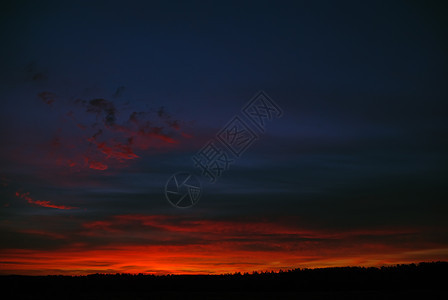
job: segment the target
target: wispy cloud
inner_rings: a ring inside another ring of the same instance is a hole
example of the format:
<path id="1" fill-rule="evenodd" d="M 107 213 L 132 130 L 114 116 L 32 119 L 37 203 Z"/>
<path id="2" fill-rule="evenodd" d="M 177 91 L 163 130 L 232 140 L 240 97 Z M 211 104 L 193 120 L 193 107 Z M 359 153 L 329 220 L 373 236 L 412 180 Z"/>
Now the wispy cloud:
<path id="1" fill-rule="evenodd" d="M 32 199 L 29 192 L 24 193 L 16 192 L 15 195 L 16 197 L 27 201 L 27 203 L 43 207 L 60 209 L 65 210 L 71 209 L 75 209 L 76 207 L 67 206 L 63 205 L 58 205 L 54 204 L 49 201 L 45 201 L 37 200 Z"/>

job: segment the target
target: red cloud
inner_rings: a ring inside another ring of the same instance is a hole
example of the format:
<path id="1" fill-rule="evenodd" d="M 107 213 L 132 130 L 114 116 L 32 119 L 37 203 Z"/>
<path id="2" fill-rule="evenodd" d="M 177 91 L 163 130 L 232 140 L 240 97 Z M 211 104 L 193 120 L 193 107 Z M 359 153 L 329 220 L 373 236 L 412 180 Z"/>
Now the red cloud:
<path id="1" fill-rule="evenodd" d="M 20 233 L 24 233 L 25 234 L 41 236 L 50 238 L 55 239 L 67 239 L 65 238 L 67 237 L 62 234 L 60 234 L 48 231 L 31 229 L 29 230 L 19 230 Z"/>
<path id="2" fill-rule="evenodd" d="M 28 203 L 44 207 L 60 209 L 66 210 L 71 209 L 73 209 L 77 207 L 66 206 L 53 204 L 49 201 L 46 201 L 34 200 L 29 196 L 30 192 L 24 193 L 17 192 L 15 193 L 16 197 L 26 200 Z"/>
<path id="3" fill-rule="evenodd" d="M 415 229 L 410 228 L 396 229 L 387 229 L 355 230 L 340 232 L 336 232 L 329 230 L 312 230 L 301 228 L 297 226 L 275 220 L 269 221 L 258 221 L 242 220 L 238 221 L 198 220 L 179 219 L 178 217 L 162 215 L 116 215 L 109 219 L 105 220 L 84 223 L 82 227 L 93 230 L 102 230 L 110 232 L 118 232 L 128 230 L 132 224 L 136 230 L 148 227 L 157 229 L 166 232 L 200 235 L 209 239 L 219 236 L 219 238 L 241 236 L 253 237 L 257 236 L 294 236 L 306 239 L 328 239 L 333 240 L 344 239 L 348 239 L 366 236 L 385 236 L 416 233 Z"/>
<path id="4" fill-rule="evenodd" d="M 97 170 L 104 170 L 108 169 L 108 166 L 105 164 L 101 162 L 95 161 L 88 161 L 88 164 L 89 168 Z"/>
<path id="5" fill-rule="evenodd" d="M 100 151 L 105 154 L 107 158 L 115 158 L 120 160 L 123 159 L 131 159 L 138 158 L 138 156 L 134 153 L 133 153 L 132 149 L 129 145 L 119 144 L 115 144 L 111 146 L 109 146 L 104 142 L 100 142 L 102 143 L 97 143 L 97 146 Z"/>
<path id="6" fill-rule="evenodd" d="M 42 92 L 38 94 L 38 95 L 45 104 L 51 105 L 55 100 L 56 95 L 54 93 L 48 92 Z"/>
<path id="7" fill-rule="evenodd" d="M 192 137 L 185 132 L 185 123 L 172 117 L 163 107 L 157 110 L 151 109 L 147 111 L 132 111 L 128 103 L 120 104 L 119 100 L 112 101 L 101 98 L 86 100 L 79 99 L 75 100 L 60 101 L 55 94 L 47 92 L 37 94 L 45 103 L 57 105 L 61 107 L 66 104 L 70 105 L 62 115 L 65 120 L 73 122 L 73 127 L 64 129 L 65 133 L 59 128 L 56 136 L 49 145 L 51 149 L 49 158 L 57 162 L 61 165 L 70 167 L 74 171 L 78 171 L 83 168 L 88 168 L 101 171 L 115 167 L 126 166 L 125 162 L 140 158 L 148 149 L 163 149 L 179 144 L 179 138 Z M 58 101 L 54 102 L 57 97 Z"/>

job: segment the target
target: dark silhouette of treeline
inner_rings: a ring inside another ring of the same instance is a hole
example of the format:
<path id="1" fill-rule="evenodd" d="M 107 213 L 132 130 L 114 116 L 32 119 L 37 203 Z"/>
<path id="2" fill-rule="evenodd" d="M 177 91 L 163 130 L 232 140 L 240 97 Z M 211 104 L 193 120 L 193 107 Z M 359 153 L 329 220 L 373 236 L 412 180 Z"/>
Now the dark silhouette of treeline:
<path id="1" fill-rule="evenodd" d="M 128 299 L 136 298 L 141 299 L 176 299 L 181 296 L 185 299 L 202 298 L 217 299 L 233 297 L 234 299 L 255 297 L 259 299 L 274 299 L 280 296 L 285 298 L 294 297 L 298 295 L 309 296 L 317 299 L 330 295 L 342 298 L 356 299 L 358 296 L 367 299 L 373 299 L 385 297 L 430 296 L 447 295 L 448 262 L 432 262 L 426 263 L 399 265 L 378 268 L 372 267 L 342 267 L 311 269 L 298 269 L 276 272 L 265 272 L 241 273 L 218 275 L 169 275 L 95 274 L 83 276 L 24 276 L 14 275 L 0 276 L 1 284 L 8 295 L 15 299 Z"/>

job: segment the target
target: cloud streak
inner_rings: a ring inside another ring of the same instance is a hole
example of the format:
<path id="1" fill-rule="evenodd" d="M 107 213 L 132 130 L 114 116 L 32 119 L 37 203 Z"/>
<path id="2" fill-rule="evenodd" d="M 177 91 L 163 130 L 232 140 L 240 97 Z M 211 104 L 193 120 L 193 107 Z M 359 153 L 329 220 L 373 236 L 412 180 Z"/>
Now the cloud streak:
<path id="1" fill-rule="evenodd" d="M 15 195 L 17 198 L 25 200 L 30 204 L 48 208 L 54 208 L 64 210 L 75 209 L 76 207 L 67 206 L 63 205 L 58 205 L 54 204 L 49 201 L 45 201 L 37 200 L 32 199 L 29 192 L 24 193 L 16 192 Z"/>

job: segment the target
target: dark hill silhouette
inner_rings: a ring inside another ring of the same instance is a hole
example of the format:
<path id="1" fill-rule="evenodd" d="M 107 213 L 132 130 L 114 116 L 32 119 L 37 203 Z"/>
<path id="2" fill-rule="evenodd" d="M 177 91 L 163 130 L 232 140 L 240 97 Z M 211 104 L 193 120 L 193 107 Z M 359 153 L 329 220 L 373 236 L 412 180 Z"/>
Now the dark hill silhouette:
<path id="1" fill-rule="evenodd" d="M 376 268 L 372 267 L 345 267 L 314 269 L 298 269 L 277 272 L 256 272 L 249 274 L 201 275 L 166 275 L 162 276 L 121 274 L 95 274 L 84 276 L 20 276 L 16 275 L 0 276 L 1 281 L 8 299 L 179 299 L 253 299 L 288 299 L 303 298 L 322 299 L 330 297 L 334 299 L 378 299 L 401 298 L 409 296 L 430 298 L 448 296 L 446 281 L 448 270 L 448 262 L 433 262 Z"/>

